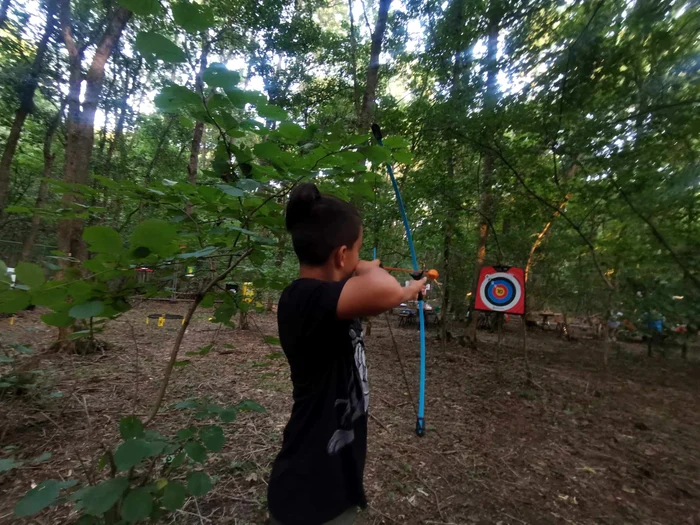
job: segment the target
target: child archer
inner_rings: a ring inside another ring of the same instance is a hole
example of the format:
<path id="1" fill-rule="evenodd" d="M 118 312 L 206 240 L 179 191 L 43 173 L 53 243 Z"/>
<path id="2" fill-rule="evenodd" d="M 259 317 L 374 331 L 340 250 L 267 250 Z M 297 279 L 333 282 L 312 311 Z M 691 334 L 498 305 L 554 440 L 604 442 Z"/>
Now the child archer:
<path id="1" fill-rule="evenodd" d="M 282 292 L 278 307 L 278 325 L 281 344 L 290 365 L 294 402 L 290 419 L 284 431 L 282 448 L 273 465 L 267 493 L 272 524 L 278 525 L 309 525 L 354 523 L 357 508 L 367 506 L 362 483 L 367 447 L 367 420 L 369 393 L 362 328 L 357 318 L 376 315 L 417 297 L 426 282 L 426 278 L 410 283 L 406 289 L 379 266 L 379 260 L 370 262 L 359 259 L 363 233 L 360 215 L 351 204 L 329 195 L 321 194 L 315 185 L 307 183 L 299 186 L 292 192 L 286 213 L 286 221 L 300 265 L 299 277 Z"/>

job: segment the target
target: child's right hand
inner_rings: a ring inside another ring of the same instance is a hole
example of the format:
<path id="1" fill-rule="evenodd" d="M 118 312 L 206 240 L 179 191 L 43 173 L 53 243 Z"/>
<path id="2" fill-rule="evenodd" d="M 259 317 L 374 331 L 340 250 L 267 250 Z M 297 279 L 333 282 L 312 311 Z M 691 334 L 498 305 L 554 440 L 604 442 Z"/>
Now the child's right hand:
<path id="1" fill-rule="evenodd" d="M 423 277 L 422 279 L 416 280 L 411 281 L 407 287 L 403 288 L 404 292 L 404 298 L 402 302 L 416 300 L 419 294 L 425 292 L 425 285 L 427 281 L 427 277 Z"/>

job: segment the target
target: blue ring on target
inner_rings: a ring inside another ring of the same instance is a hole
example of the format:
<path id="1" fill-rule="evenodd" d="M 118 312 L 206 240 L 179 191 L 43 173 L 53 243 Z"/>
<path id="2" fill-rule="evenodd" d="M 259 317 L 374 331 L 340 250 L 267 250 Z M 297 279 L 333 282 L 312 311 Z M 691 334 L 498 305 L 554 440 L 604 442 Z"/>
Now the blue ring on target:
<path id="1" fill-rule="evenodd" d="M 499 306 L 504 306 L 511 303 L 514 299 L 516 294 L 513 285 L 511 281 L 500 277 L 498 277 L 491 280 L 488 284 L 485 291 L 487 297 L 490 302 Z"/>

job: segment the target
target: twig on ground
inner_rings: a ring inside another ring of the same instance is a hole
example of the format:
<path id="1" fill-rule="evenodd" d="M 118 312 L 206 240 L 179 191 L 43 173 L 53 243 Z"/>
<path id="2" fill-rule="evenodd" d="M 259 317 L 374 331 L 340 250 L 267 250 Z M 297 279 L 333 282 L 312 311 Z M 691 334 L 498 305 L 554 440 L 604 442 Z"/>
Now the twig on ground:
<path id="1" fill-rule="evenodd" d="M 387 519 L 394 523 L 401 523 L 396 520 L 392 518 L 388 515 L 379 510 L 370 503 L 368 503 L 368 507 L 373 511 L 380 515 L 386 519 Z"/>
<path id="2" fill-rule="evenodd" d="M 516 521 L 525 525 L 528 525 L 528 523 L 513 516 L 507 513 L 503 512 L 502 513 L 503 515 L 508 517 Z"/>
<path id="3" fill-rule="evenodd" d="M 374 415 L 375 414 L 369 413 L 370 418 L 373 420 L 381 427 L 386 431 L 390 433 L 392 432 Z"/>
<path id="4" fill-rule="evenodd" d="M 194 500 L 197 511 L 197 515 L 199 516 L 200 524 L 204 525 L 203 524 L 205 518 L 202 516 L 198 503 L 197 499 L 195 496 Z M 208 521 L 212 521 L 208 519 L 206 520 Z"/>

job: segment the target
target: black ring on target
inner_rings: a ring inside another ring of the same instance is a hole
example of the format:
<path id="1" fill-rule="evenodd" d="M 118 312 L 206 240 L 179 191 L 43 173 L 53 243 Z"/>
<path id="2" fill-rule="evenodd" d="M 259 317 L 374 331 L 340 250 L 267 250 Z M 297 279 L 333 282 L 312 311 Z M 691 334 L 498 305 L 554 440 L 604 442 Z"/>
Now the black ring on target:
<path id="1" fill-rule="evenodd" d="M 486 297 L 492 304 L 503 307 L 512 303 L 516 299 L 516 294 L 513 283 L 509 280 L 498 276 L 497 278 L 491 279 L 487 285 L 485 292 Z"/>

